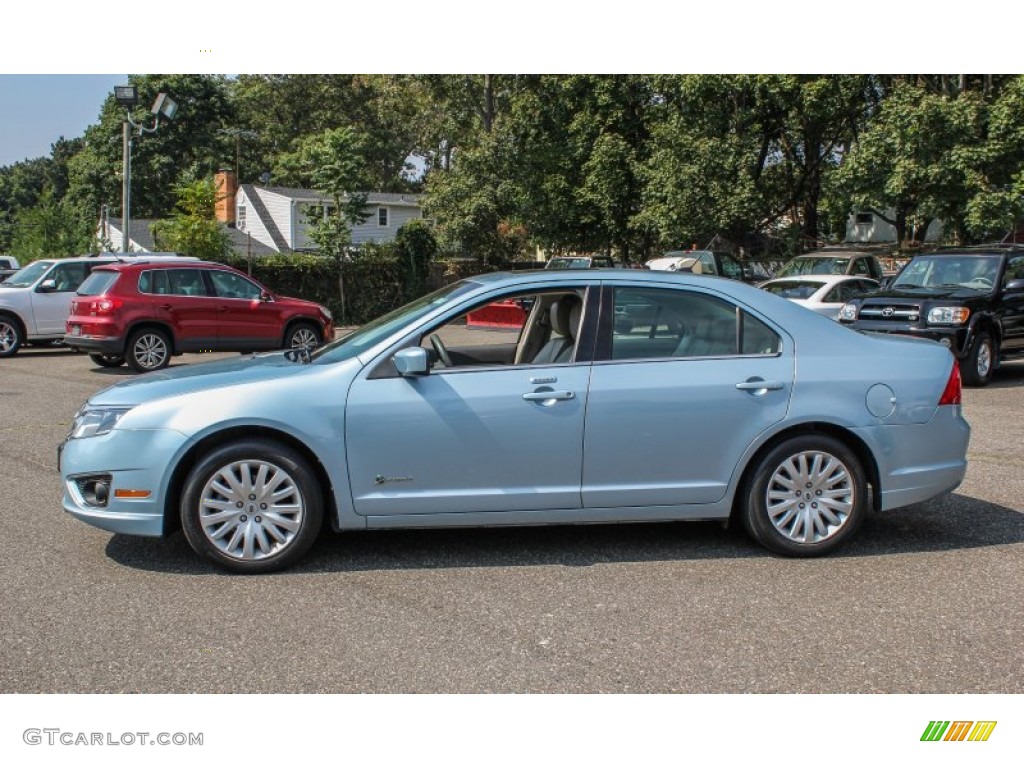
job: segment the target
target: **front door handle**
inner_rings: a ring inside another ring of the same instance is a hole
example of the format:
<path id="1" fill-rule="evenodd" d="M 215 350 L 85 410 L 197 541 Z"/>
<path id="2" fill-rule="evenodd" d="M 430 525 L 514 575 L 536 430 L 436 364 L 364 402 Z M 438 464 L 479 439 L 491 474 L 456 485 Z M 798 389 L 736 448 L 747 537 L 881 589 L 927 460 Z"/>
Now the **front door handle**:
<path id="1" fill-rule="evenodd" d="M 527 401 L 545 403 L 549 401 L 572 400 L 576 394 L 572 391 L 565 390 L 561 391 L 540 391 L 522 394 L 523 399 Z"/>
<path id="2" fill-rule="evenodd" d="M 770 391 L 784 389 L 784 383 L 779 381 L 768 381 L 754 377 L 743 382 L 737 383 L 735 386 L 738 390 L 750 392 L 755 395 L 762 395 Z"/>

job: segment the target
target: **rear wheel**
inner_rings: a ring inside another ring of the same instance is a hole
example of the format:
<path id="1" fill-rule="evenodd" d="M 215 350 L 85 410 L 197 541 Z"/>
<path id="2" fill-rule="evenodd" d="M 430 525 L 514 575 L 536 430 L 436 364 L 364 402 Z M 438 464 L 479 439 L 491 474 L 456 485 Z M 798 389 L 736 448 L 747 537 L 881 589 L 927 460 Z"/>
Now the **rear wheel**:
<path id="1" fill-rule="evenodd" d="M 24 341 L 21 329 L 18 323 L 9 317 L 0 316 L 0 358 L 4 358 L 12 356 L 16 353 Z"/>
<path id="2" fill-rule="evenodd" d="M 145 328 L 133 333 L 128 342 L 126 358 L 131 368 L 139 372 L 147 372 L 162 369 L 168 365 L 171 355 L 171 345 L 169 337 L 164 331 L 153 328 Z"/>
<path id="3" fill-rule="evenodd" d="M 92 362 L 100 367 L 109 368 L 115 368 L 119 367 L 125 363 L 125 359 L 122 355 L 110 354 L 90 353 L 89 357 Z"/>
<path id="4" fill-rule="evenodd" d="M 980 331 L 975 334 L 961 367 L 964 384 L 976 387 L 982 387 L 989 384 L 993 375 L 998 354 L 994 341 L 988 332 Z"/>
<path id="5" fill-rule="evenodd" d="M 189 474 L 182 497 L 181 520 L 186 538 L 195 551 L 229 570 L 241 573 L 264 573 L 285 568 L 303 556 L 316 539 L 322 523 L 322 494 L 320 486 L 307 461 L 296 451 L 282 444 L 270 441 L 242 440 L 222 446 L 206 456 Z"/>
<path id="6" fill-rule="evenodd" d="M 868 489 L 864 471 L 855 454 L 839 441 L 826 435 L 806 435 L 788 439 L 773 449 L 760 460 L 747 487 L 744 522 L 751 535 L 768 549 L 790 556 L 815 556 L 829 553 L 853 536 L 866 515 L 868 507 Z"/>

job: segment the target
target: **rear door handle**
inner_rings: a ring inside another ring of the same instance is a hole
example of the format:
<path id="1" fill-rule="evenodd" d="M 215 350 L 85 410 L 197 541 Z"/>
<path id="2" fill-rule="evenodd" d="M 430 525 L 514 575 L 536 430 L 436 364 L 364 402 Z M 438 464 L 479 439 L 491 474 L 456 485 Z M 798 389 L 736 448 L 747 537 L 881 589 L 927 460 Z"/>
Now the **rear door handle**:
<path id="1" fill-rule="evenodd" d="M 569 400 L 574 398 L 576 394 L 572 391 L 564 390 L 562 391 L 545 391 L 526 393 L 522 395 L 523 399 L 527 401 L 538 402 L 542 402 L 552 400 Z"/>
<path id="2" fill-rule="evenodd" d="M 758 378 L 753 378 L 746 381 L 738 383 L 735 385 L 738 390 L 751 392 L 756 395 L 764 394 L 768 391 L 780 390 L 784 388 L 784 383 L 779 381 L 768 381 Z"/>
<path id="3" fill-rule="evenodd" d="M 168 304 L 158 305 L 158 309 L 169 311 L 173 308 L 172 305 Z"/>

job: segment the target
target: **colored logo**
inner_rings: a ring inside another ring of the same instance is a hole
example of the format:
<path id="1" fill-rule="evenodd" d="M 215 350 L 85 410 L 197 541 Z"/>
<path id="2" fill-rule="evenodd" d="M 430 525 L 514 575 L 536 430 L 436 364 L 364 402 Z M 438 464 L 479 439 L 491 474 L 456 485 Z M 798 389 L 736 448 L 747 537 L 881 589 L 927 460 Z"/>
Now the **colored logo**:
<path id="1" fill-rule="evenodd" d="M 998 721 L 930 721 L 920 740 L 925 741 L 988 741 Z"/>

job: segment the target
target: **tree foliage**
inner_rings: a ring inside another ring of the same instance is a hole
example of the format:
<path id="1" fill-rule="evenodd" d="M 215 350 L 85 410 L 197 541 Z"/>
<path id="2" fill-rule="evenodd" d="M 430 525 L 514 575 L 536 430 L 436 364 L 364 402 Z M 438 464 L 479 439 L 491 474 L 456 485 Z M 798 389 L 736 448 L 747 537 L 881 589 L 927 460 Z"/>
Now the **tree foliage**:
<path id="1" fill-rule="evenodd" d="M 541 247 L 549 252 L 602 251 L 630 261 L 718 238 L 749 250 L 809 248 L 844 236 L 847 217 L 855 210 L 873 210 L 896 225 L 900 239 L 919 239 L 929 221 L 943 221 L 947 240 L 967 242 L 997 238 L 1024 220 L 1024 75 L 310 75 L 268 74 L 233 77 L 198 75 L 133 75 L 141 102 L 132 119 L 150 124 L 148 106 L 159 91 L 167 91 L 181 105 L 176 119 L 133 139 L 132 212 L 135 218 L 174 218 L 177 190 L 222 168 L 241 168 L 240 182 L 317 188 L 332 201 L 314 214 L 312 235 L 324 253 L 342 257 L 366 203 L 360 192 L 421 192 L 440 249 L 498 263 Z M 80 222 L 97 220 L 103 207 L 115 218 L 121 207 L 122 110 L 111 97 L 97 107 L 97 121 L 80 136 L 56 142 L 49 156 L 0 168 L 0 250 L 28 247 L 33 237 L 18 226 L 49 232 L 55 206 L 66 206 L 67 242 L 79 242 Z"/>
<path id="2" fill-rule="evenodd" d="M 171 219 L 159 221 L 153 225 L 153 234 L 158 250 L 171 251 L 208 260 L 224 260 L 231 252 L 229 237 L 215 219 L 215 206 L 218 195 L 217 188 L 211 179 L 202 179 L 189 183 L 179 184 L 175 189 L 177 200 Z"/>

